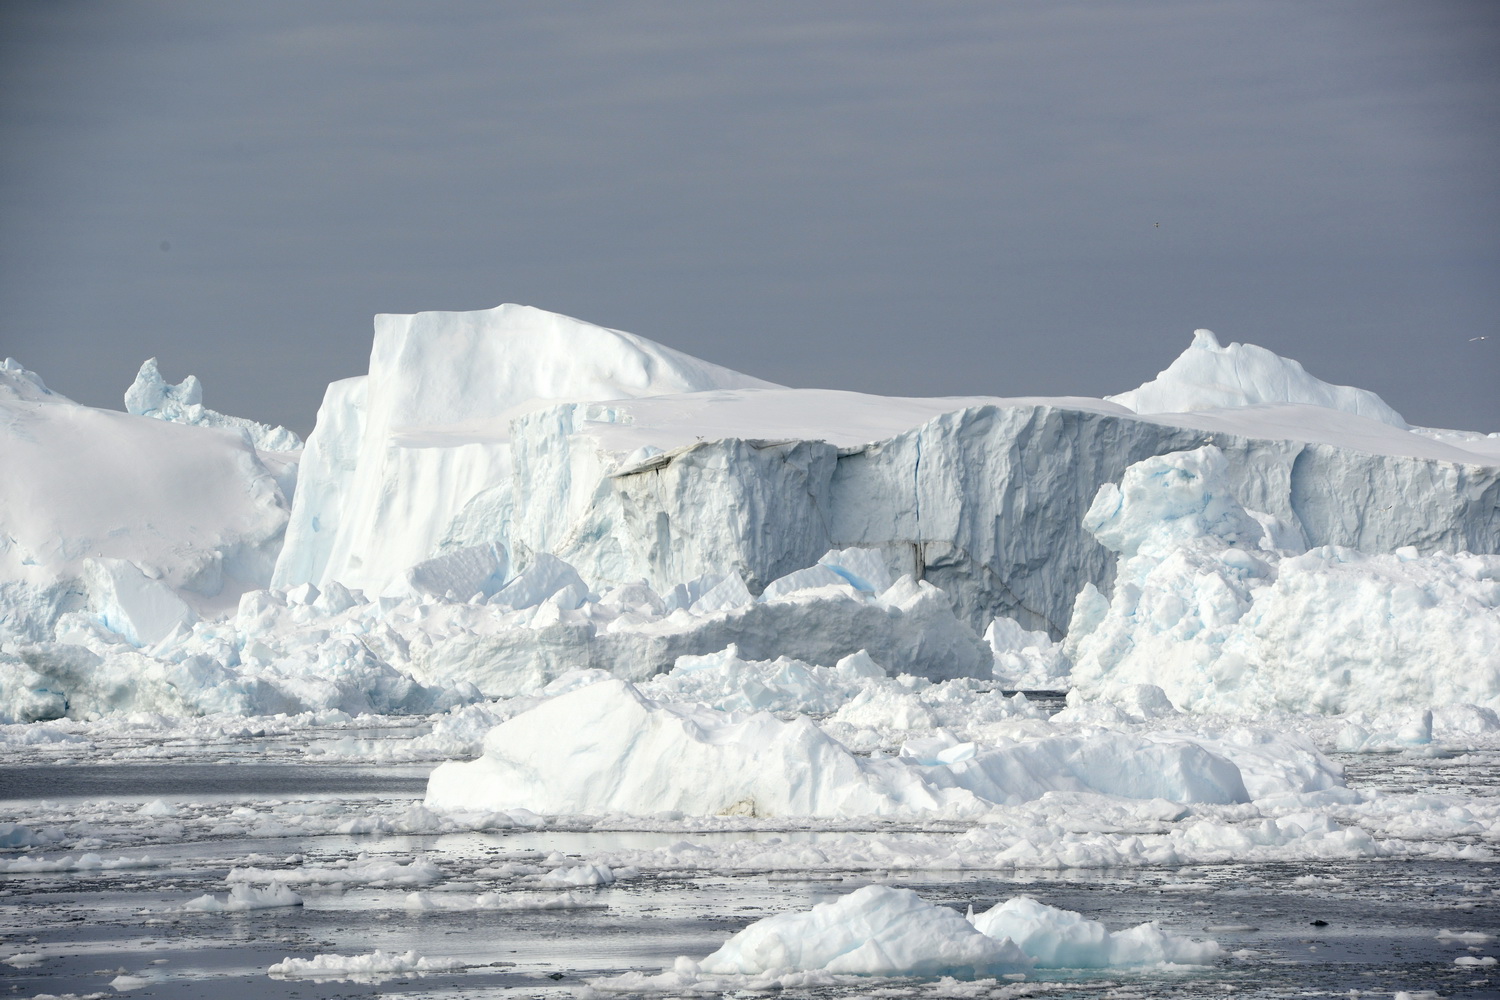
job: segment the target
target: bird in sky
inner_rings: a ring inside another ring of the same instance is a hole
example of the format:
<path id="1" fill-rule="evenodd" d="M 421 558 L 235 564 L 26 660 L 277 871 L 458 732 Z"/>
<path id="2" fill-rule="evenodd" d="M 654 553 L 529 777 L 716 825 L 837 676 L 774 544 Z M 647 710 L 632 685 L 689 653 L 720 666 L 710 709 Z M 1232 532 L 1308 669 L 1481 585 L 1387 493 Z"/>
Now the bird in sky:
<path id="1" fill-rule="evenodd" d="M 1489 336 L 1480 336 L 1469 339 L 1469 342 L 1474 342 L 1478 341 L 1487 340 Z"/>

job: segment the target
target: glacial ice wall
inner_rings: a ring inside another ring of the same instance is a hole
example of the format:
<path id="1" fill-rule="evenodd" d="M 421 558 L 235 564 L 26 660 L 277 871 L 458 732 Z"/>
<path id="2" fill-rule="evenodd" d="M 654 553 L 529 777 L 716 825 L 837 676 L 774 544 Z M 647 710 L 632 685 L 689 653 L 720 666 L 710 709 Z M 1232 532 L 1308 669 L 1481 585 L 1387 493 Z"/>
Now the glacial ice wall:
<path id="1" fill-rule="evenodd" d="M 504 541 L 519 550 L 553 551 L 600 585 L 642 578 L 660 591 L 706 572 L 734 569 L 755 589 L 835 548 L 869 547 L 896 573 L 911 573 L 944 589 L 976 632 L 999 614 L 1058 635 L 1066 626 L 1074 598 L 1083 585 L 1108 586 L 1115 558 L 1081 527 L 1097 489 L 1142 459 L 1214 443 L 1228 456 L 1231 486 L 1246 505 L 1281 521 L 1301 546 L 1335 544 L 1384 553 L 1410 544 L 1421 550 L 1493 552 L 1500 548 L 1500 469 L 1475 456 L 1361 417 L 1344 415 L 1329 423 L 1319 407 L 1259 407 L 1249 418 L 1204 414 L 1200 425 L 1127 415 L 1096 401 L 997 400 L 937 415 L 910 430 L 857 448 L 824 441 L 739 437 L 693 443 L 639 458 L 630 466 L 608 449 L 617 424 L 639 439 L 654 399 L 590 407 L 566 406 L 533 412 L 515 423 L 514 518 Z M 1254 436 L 1258 420 L 1277 430 L 1269 417 L 1301 421 L 1304 438 L 1317 436 L 1321 420 L 1328 442 Z M 773 392 L 777 406 L 797 406 L 799 390 Z"/>
<path id="2" fill-rule="evenodd" d="M 377 316 L 368 377 L 331 386 L 305 455 L 303 476 L 313 487 L 296 506 L 285 552 L 273 578 L 277 587 L 334 580 L 378 594 L 400 586 L 407 569 L 435 554 L 456 514 L 481 491 L 510 481 L 510 420 L 547 400 L 608 399 L 719 388 L 771 385 L 634 336 L 525 306 L 503 305 L 492 310 Z"/>
<path id="3" fill-rule="evenodd" d="M 1098 488 L 1150 456 L 1215 444 L 1229 456 L 1234 493 L 1279 523 L 1298 546 L 1339 544 L 1369 551 L 1500 551 L 1500 461 L 1457 440 L 1419 436 L 1372 393 L 1322 383 L 1291 361 L 1246 344 L 1221 348 L 1207 331 L 1155 382 L 1115 399 L 1145 410 L 1174 407 L 1193 412 L 1141 414 L 1115 402 L 1086 398 L 908 399 L 772 386 L 623 334 L 523 306 L 488 311 L 379 318 L 370 377 L 332 385 L 304 459 L 299 497 L 274 579 L 277 588 L 334 580 L 378 594 L 421 591 L 409 574 L 418 563 L 471 549 L 494 548 L 518 571 L 543 552 L 565 559 L 596 589 L 643 580 L 661 594 L 704 574 L 737 572 L 754 591 L 838 548 L 869 548 L 895 576 L 908 573 L 942 587 L 976 632 L 1000 615 L 1059 636 L 1083 585 L 1108 586 L 1115 559 L 1080 524 Z"/>

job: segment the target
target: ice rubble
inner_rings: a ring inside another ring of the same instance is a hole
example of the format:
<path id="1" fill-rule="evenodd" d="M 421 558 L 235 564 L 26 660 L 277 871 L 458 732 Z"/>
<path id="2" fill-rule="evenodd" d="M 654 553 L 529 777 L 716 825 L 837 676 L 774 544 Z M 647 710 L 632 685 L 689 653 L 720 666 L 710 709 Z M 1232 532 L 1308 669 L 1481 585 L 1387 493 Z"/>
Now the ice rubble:
<path id="1" fill-rule="evenodd" d="M 677 972 L 750 975 L 780 970 L 822 970 L 833 973 L 885 976 L 955 976 L 966 978 L 1007 975 L 1036 968 L 1107 968 L 1163 964 L 1210 964 L 1221 952 L 1216 942 L 1191 940 L 1164 931 L 1153 922 L 1115 933 L 1077 913 L 1048 906 L 1027 897 L 1014 897 L 967 919 L 948 907 L 929 904 L 912 890 L 873 885 L 801 913 L 781 914 L 752 923 L 699 963 L 679 960 Z"/>
<path id="2" fill-rule="evenodd" d="M 151 358 L 142 364 L 135 380 L 125 393 L 124 400 L 127 413 L 190 425 L 226 430 L 245 436 L 254 447 L 262 451 L 289 452 L 300 450 L 303 444 L 300 438 L 285 427 L 268 425 L 244 418 L 229 416 L 207 408 L 202 403 L 202 382 L 195 376 L 190 375 L 177 385 L 169 384 L 161 375 L 156 358 Z"/>
<path id="3" fill-rule="evenodd" d="M 1500 707 L 1500 556 L 1444 553 L 1421 555 L 1411 546 L 1389 554 L 1368 554 L 1337 546 L 1284 548 L 1291 532 L 1264 515 L 1249 512 L 1236 497 L 1225 453 L 1210 446 L 1148 459 L 1129 468 L 1119 486 L 1102 486 L 1083 525 L 1121 558 L 1112 598 L 1089 586 L 1079 595 L 1065 647 L 1074 664 L 1072 682 L 1083 694 L 1101 694 L 1120 684 L 1158 684 L 1178 708 L 1251 714 L 1272 712 L 1377 713 L 1393 708 L 1473 704 L 1492 710 Z"/>
<path id="4" fill-rule="evenodd" d="M 259 452 L 241 436 L 83 406 L 47 389 L 40 378 L 9 358 L 0 367 L 0 507 L 5 516 L 0 539 L 0 640 L 29 641 L 48 638 L 59 614 L 87 606 L 142 642 L 153 640 L 168 620 L 184 616 L 180 602 L 195 616 L 229 609 L 242 591 L 267 584 L 288 518 L 289 499 L 283 485 L 288 459 Z"/>
<path id="5" fill-rule="evenodd" d="M 55 641 L 30 644 L 0 658 L 0 721 L 93 717 L 113 712 L 147 711 L 194 715 L 222 712 L 249 715 L 335 710 L 351 713 L 433 712 L 482 697 L 531 696 L 567 673 L 594 669 L 641 681 L 672 668 L 684 657 L 714 656 L 733 646 L 735 655 L 758 661 L 784 656 L 810 664 L 836 664 L 873 645 L 883 650 L 879 668 L 866 658 L 859 670 L 910 674 L 935 679 L 990 676 L 993 660 L 986 646 L 956 618 L 945 596 L 929 584 L 875 577 L 885 590 L 870 594 L 847 582 L 859 558 L 835 551 L 820 564 L 832 581 L 803 573 L 778 583 L 769 597 L 753 598 L 737 576 L 693 581 L 664 599 L 641 583 L 593 594 L 570 566 L 544 556 L 485 601 L 456 601 L 429 595 L 372 601 L 337 584 L 247 593 L 234 617 L 218 622 L 195 621 L 166 593 L 153 605 L 141 597 L 111 606 L 134 610 L 135 618 L 71 613 L 58 620 Z M 132 581 L 137 576 L 128 563 L 118 572 Z M 852 681 L 845 679 L 839 690 L 852 697 Z"/>
<path id="6" fill-rule="evenodd" d="M 727 713 L 689 704 L 651 701 L 629 682 L 612 678 L 557 696 L 502 723 L 489 733 L 478 761 L 444 763 L 430 775 L 426 803 L 430 809 L 479 812 L 524 809 L 543 814 L 659 814 L 803 817 L 922 816 L 974 817 L 1061 790 L 1183 802 L 1228 803 L 1250 801 L 1238 766 L 1191 741 L 1141 738 L 1115 732 L 1049 737 L 981 746 L 942 734 L 906 744 L 898 758 L 858 758 L 803 715 L 785 722 L 768 713 Z"/>

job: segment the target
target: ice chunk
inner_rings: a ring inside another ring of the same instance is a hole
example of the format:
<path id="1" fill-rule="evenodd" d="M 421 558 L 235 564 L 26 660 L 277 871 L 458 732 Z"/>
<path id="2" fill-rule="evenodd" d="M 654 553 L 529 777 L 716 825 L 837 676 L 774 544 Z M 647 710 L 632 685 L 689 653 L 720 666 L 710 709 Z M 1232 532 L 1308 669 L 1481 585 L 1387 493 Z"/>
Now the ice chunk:
<path id="1" fill-rule="evenodd" d="M 1080 913 L 1055 908 L 1025 896 L 1011 898 L 972 918 L 974 928 L 995 939 L 1010 939 L 1041 968 L 1101 968 L 1152 965 L 1164 963 L 1197 965 L 1210 964 L 1222 951 L 1216 942 L 1187 939 L 1162 930 L 1154 921 L 1123 931 L 1111 932 L 1101 923 L 1085 919 Z"/>
<path id="2" fill-rule="evenodd" d="M 816 565 L 789 574 L 773 581 L 767 585 L 761 596 L 762 600 L 769 601 L 802 591 L 832 586 L 853 586 L 846 577 L 822 565 Z"/>
<path id="3" fill-rule="evenodd" d="M 1127 471 L 1122 488 L 1102 487 L 1086 523 L 1104 542 L 1124 555 L 1111 599 L 1087 590 L 1079 597 L 1065 649 L 1074 666 L 1072 680 L 1080 692 L 1097 698 L 1126 683 L 1158 685 L 1175 706 L 1195 711 L 1262 713 L 1269 711 L 1380 713 L 1398 704 L 1423 709 L 1465 703 L 1495 710 L 1500 700 L 1500 556 L 1435 553 L 1420 555 L 1413 548 L 1382 556 L 1326 545 L 1293 556 L 1271 549 L 1247 547 L 1256 533 L 1233 494 L 1223 456 L 1211 447 L 1144 460 Z M 1407 743 L 1430 740 L 1430 728 L 1420 719 L 1399 737 Z M 1369 737 L 1349 729 L 1339 744 L 1356 749 Z"/>
<path id="4" fill-rule="evenodd" d="M 996 679 L 1010 688 L 1043 689 L 1065 687 L 1070 666 L 1060 644 L 1056 643 L 1043 631 L 1028 631 L 1012 618 L 1000 617 L 993 620 L 983 636 L 994 656 L 993 672 Z"/>
<path id="5" fill-rule="evenodd" d="M 452 811 L 502 811 L 522 808 L 546 815 L 674 812 L 696 815 L 809 816 L 983 815 L 1000 806 L 1036 799 L 1050 791 L 1080 791 L 1188 802 L 1234 803 L 1250 800 L 1237 768 L 1228 760 L 1190 741 L 1146 740 L 1117 732 L 1080 737 L 1056 736 L 992 747 L 970 746 L 935 758 L 859 759 L 803 716 L 785 722 L 763 712 L 748 716 L 650 700 L 630 683 L 608 679 L 564 694 L 503 722 L 488 734 L 478 761 L 444 763 L 430 776 L 426 801 L 430 808 Z"/>
<path id="6" fill-rule="evenodd" d="M 264 889 L 241 883 L 231 886 L 227 899 L 221 900 L 211 894 L 205 894 L 182 905 L 184 910 L 207 913 L 234 912 L 283 907 L 302 906 L 304 901 L 299 895 L 281 883 L 274 881 Z"/>
<path id="7" fill-rule="evenodd" d="M 1404 429 L 1408 426 L 1398 413 L 1371 391 L 1326 383 L 1308 374 L 1299 363 L 1254 345 L 1235 343 L 1223 348 L 1210 330 L 1196 330 L 1191 346 L 1155 379 L 1129 392 L 1105 398 L 1140 413 L 1171 413 L 1271 403 L 1301 403 L 1353 413 Z"/>
<path id="8" fill-rule="evenodd" d="M 819 563 L 841 576 L 851 585 L 864 592 L 878 594 L 888 589 L 894 580 L 887 561 L 878 549 L 870 548 L 852 547 L 839 550 L 831 550 L 819 559 Z"/>
<path id="9" fill-rule="evenodd" d="M 289 957 L 269 967 L 267 974 L 274 978 L 304 978 L 319 981 L 339 981 L 378 982 L 389 977 L 411 973 L 453 971 L 465 968 L 465 963 L 455 958 L 428 958 L 410 950 L 403 953 L 389 953 L 376 949 L 372 953 L 350 956 L 335 954 L 319 954 L 309 959 Z"/>
<path id="10" fill-rule="evenodd" d="M 732 571 L 720 581 L 708 589 L 690 604 L 690 611 L 696 615 L 706 615 L 739 608 L 751 603 L 754 599 L 739 573 Z"/>
<path id="11" fill-rule="evenodd" d="M 407 571 L 406 583 L 414 593 L 441 597 L 450 591 L 465 598 L 477 593 L 489 597 L 506 585 L 508 575 L 508 557 L 503 549 L 493 543 L 454 550 L 417 564 Z"/>
<path id="12" fill-rule="evenodd" d="M 756 921 L 697 964 L 700 971 L 712 974 L 753 974 L 776 970 L 821 970 L 833 973 L 887 976 L 928 976 L 951 975 L 969 978 L 1000 976 L 1029 970 L 1033 963 L 1015 944 L 983 934 L 954 910 L 928 903 L 911 890 L 870 885 L 832 902 L 817 904 L 809 912 L 782 914 Z"/>
<path id="13" fill-rule="evenodd" d="M 124 637 L 135 646 L 153 645 L 180 626 L 189 625 L 197 619 L 196 614 L 173 590 L 158 579 L 150 578 L 129 560 L 100 558 L 85 561 L 84 577 L 88 587 L 90 604 L 102 625 Z"/>
<path id="14" fill-rule="evenodd" d="M 490 603 L 519 610 L 534 607 L 571 587 L 574 591 L 567 603 L 569 607 L 577 607 L 579 596 L 588 594 L 588 588 L 574 568 L 551 554 L 542 553 L 535 556 L 529 566 L 512 580 L 493 594 Z"/>

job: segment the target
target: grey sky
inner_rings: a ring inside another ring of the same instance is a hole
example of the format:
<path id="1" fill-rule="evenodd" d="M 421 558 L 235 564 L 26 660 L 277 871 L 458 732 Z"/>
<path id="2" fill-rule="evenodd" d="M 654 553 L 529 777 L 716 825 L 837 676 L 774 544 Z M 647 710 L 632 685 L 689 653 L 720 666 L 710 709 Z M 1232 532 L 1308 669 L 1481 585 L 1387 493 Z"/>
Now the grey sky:
<path id="1" fill-rule="evenodd" d="M 211 407 L 309 430 L 325 382 L 365 370 L 372 314 L 529 303 L 631 331 L 775 381 L 905 394 L 1101 394 L 1131 388 L 1168 364 L 1200 326 L 1295 357 L 1321 378 L 1373 388 L 1415 423 L 1500 430 L 1500 48 L 1500 6 L 1479 2 L 833 3 L 97 3 L 9 1 L 0 16 L 0 347 L 80 401 L 116 407 L 140 360 L 157 354 L 168 377 L 200 374 Z"/>

